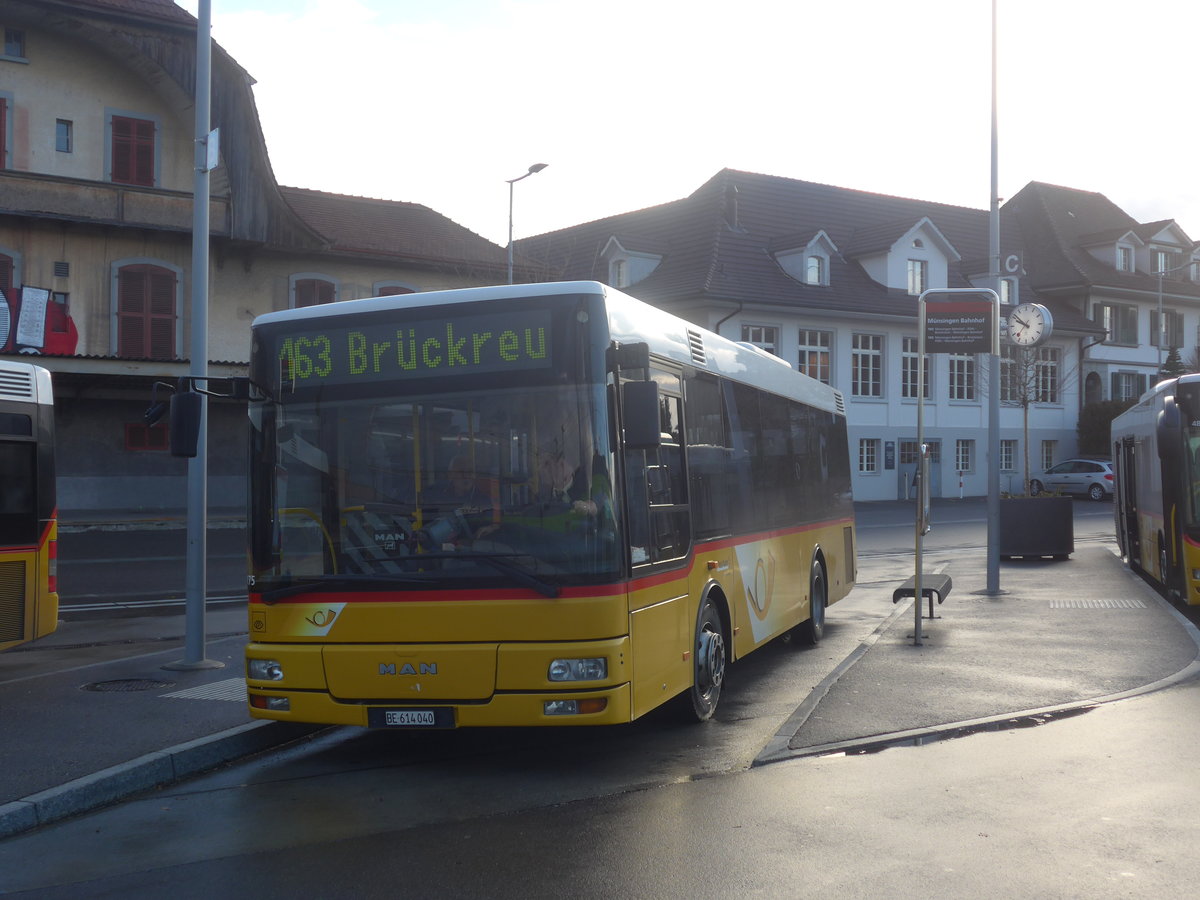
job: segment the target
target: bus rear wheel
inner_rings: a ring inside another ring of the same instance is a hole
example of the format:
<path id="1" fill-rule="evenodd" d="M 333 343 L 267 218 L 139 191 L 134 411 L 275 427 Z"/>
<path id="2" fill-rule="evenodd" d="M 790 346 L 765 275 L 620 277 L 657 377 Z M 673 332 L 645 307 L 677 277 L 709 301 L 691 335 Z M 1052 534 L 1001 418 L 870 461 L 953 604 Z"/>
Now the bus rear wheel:
<path id="1" fill-rule="evenodd" d="M 694 673 L 693 684 L 689 692 L 694 716 L 697 721 L 706 721 L 712 717 L 718 705 L 724 679 L 726 659 L 726 645 L 723 624 L 716 604 L 707 596 L 702 602 L 698 613 L 694 646 Z"/>
<path id="2" fill-rule="evenodd" d="M 810 577 L 810 587 L 809 618 L 797 626 L 797 633 L 804 643 L 811 645 L 817 645 L 824 636 L 825 616 L 827 601 L 827 590 L 823 568 L 820 560 L 814 560 Z"/>

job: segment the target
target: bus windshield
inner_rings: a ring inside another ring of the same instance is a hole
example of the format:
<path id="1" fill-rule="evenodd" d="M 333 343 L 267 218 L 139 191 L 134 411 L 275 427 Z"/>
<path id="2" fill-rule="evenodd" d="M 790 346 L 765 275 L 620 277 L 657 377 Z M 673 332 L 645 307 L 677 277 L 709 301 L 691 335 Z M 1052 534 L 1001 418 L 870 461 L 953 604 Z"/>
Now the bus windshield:
<path id="1" fill-rule="evenodd" d="M 256 590 L 274 591 L 325 583 L 327 587 L 398 590 L 478 584 L 544 587 L 617 577 L 620 559 L 603 386 L 553 384 L 514 391 L 510 386 L 407 395 L 355 396 L 353 389 L 291 402 L 261 401 L 251 407 L 252 444 L 251 504 L 257 510 L 275 515 L 253 515 L 251 541 Z"/>

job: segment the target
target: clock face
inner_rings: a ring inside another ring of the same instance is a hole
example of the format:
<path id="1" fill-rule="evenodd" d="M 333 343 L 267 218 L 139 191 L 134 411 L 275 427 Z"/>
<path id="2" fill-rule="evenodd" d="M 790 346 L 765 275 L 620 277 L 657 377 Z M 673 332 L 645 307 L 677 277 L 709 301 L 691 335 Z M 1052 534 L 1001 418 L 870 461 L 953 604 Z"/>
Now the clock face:
<path id="1" fill-rule="evenodd" d="M 1038 304 L 1025 303 L 1016 307 L 1008 317 L 1009 335 L 1013 342 L 1020 346 L 1034 346 L 1049 336 L 1051 328 L 1051 320 L 1048 310 Z"/>

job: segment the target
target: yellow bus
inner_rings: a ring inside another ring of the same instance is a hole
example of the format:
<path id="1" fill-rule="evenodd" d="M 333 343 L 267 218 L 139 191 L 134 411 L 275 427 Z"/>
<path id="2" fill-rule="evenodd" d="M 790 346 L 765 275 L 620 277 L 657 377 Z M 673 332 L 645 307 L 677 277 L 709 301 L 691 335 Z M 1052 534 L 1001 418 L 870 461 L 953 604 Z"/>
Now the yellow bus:
<path id="1" fill-rule="evenodd" d="M 249 643 L 245 653 L 250 714 L 256 718 L 388 728 L 610 724 L 631 722 L 676 696 L 687 716 L 706 721 L 717 708 L 728 664 L 790 631 L 816 643 L 824 630 L 826 607 L 849 592 L 856 578 L 855 537 L 844 404 L 840 393 L 757 348 L 732 342 L 597 282 L 492 287 L 383 297 L 270 313 L 253 322 L 251 426 Z"/>
<path id="2" fill-rule="evenodd" d="M 54 414 L 51 378 L 47 369 L 26 363 L 0 360 L 0 651 L 44 636 L 56 630 L 58 618 L 57 570 L 57 519 L 54 456 Z"/>
<path id="3" fill-rule="evenodd" d="M 1142 396 L 1134 406 L 1114 418 L 1111 426 L 1114 478 L 1114 514 L 1117 540 L 1131 567 L 1139 569 L 1171 595 L 1193 605 L 1200 605 L 1200 373 L 1163 381 Z"/>

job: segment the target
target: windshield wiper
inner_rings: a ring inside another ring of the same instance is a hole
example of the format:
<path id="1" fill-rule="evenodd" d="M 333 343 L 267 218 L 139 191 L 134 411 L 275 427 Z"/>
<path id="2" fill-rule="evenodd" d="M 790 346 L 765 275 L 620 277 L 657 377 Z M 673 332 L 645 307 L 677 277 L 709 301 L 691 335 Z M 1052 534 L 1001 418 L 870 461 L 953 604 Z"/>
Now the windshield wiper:
<path id="1" fill-rule="evenodd" d="M 525 566 L 520 565 L 504 555 L 467 552 L 452 554 L 455 558 L 477 559 L 485 562 L 498 570 L 511 576 L 514 580 L 523 585 L 534 589 L 544 596 L 552 598 L 558 596 L 560 592 L 560 587 L 543 580 Z"/>
<path id="2" fill-rule="evenodd" d="M 425 574 L 393 575 L 386 574 L 378 575 L 356 575 L 346 574 L 328 576 L 297 581 L 289 581 L 283 585 L 263 592 L 260 598 L 264 604 L 271 605 L 288 596 L 320 588 L 368 588 L 374 586 L 397 584 L 414 584 L 427 582 L 431 579 Z"/>

